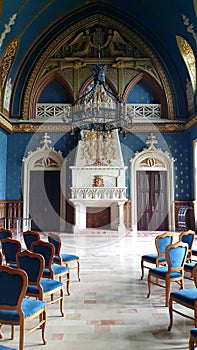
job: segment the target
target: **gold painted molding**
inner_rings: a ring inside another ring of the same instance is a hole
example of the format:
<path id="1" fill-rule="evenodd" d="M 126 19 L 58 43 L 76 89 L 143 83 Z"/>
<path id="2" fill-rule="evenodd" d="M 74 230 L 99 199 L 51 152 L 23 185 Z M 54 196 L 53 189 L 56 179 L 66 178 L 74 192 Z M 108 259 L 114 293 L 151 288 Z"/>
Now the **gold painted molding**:
<path id="1" fill-rule="evenodd" d="M 13 123 L 12 130 L 15 133 L 35 133 L 37 132 L 60 133 L 64 134 L 70 131 L 69 127 L 62 123 L 30 123 L 27 122 L 23 123 Z M 128 135 L 130 133 L 150 133 L 154 132 L 155 133 L 159 132 L 160 133 L 181 132 L 185 130 L 185 124 L 183 123 L 176 124 L 176 122 L 168 124 L 160 123 L 156 124 L 150 123 L 151 124 L 139 123 L 134 123 L 131 128 L 127 131 Z"/>
<path id="2" fill-rule="evenodd" d="M 0 127 L 1 127 L 5 130 L 9 132 L 13 132 L 11 131 L 13 130 L 12 123 L 5 118 L 5 117 L 0 114 Z"/>

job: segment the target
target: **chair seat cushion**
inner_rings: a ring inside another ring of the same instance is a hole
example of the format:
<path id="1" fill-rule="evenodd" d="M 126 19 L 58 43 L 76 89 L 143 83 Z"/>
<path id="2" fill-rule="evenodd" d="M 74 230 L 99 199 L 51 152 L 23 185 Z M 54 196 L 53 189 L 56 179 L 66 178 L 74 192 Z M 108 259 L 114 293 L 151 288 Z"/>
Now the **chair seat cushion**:
<path id="1" fill-rule="evenodd" d="M 42 277 L 40 282 L 43 289 L 44 293 L 46 293 L 60 287 L 62 287 L 63 283 L 59 281 L 51 279 L 43 278 Z"/>
<path id="2" fill-rule="evenodd" d="M 197 328 L 193 328 L 190 330 L 190 334 L 195 338 L 197 338 Z"/>
<path id="3" fill-rule="evenodd" d="M 174 299 L 172 300 L 178 301 L 191 306 L 194 306 L 194 303 L 197 299 L 197 289 L 195 288 L 185 288 L 187 289 L 177 290 L 175 291 L 170 293 L 170 297 Z"/>
<path id="4" fill-rule="evenodd" d="M 156 263 L 157 254 L 147 254 L 142 256 L 142 260 L 144 260 L 151 263 Z"/>
<path id="5" fill-rule="evenodd" d="M 79 260 L 79 257 L 75 255 L 69 254 L 61 254 L 62 263 L 63 262 L 69 262 Z M 55 256 L 53 260 L 55 264 L 56 263 L 59 263 L 59 259 L 60 260 L 58 256 Z"/>
<path id="6" fill-rule="evenodd" d="M 155 275 L 159 277 L 165 278 L 166 275 L 168 271 L 168 267 L 166 266 L 160 266 L 162 267 L 151 268 L 149 271 L 149 273 Z M 178 278 L 182 276 L 181 272 L 177 271 L 175 272 L 171 272 L 169 276 L 171 278 Z"/>
<path id="7" fill-rule="evenodd" d="M 40 284 L 42 288 L 44 293 L 48 293 L 49 292 L 56 289 L 57 288 L 62 287 L 63 283 L 59 281 L 51 279 L 43 278 L 41 278 L 40 283 Z M 28 295 L 32 294 L 33 295 L 37 295 L 39 294 L 39 290 L 37 286 L 35 285 L 29 285 L 27 289 L 27 293 Z"/>
<path id="8" fill-rule="evenodd" d="M 7 346 L 1 345 L 0 346 L 0 350 L 18 350 L 16 348 L 12 348 Z"/>
<path id="9" fill-rule="evenodd" d="M 36 299 L 24 298 L 22 302 L 22 309 L 24 313 L 24 317 L 26 318 L 29 317 L 38 311 L 42 308 L 46 306 L 46 302 L 42 301 Z M 8 321 L 19 322 L 20 319 L 17 311 L 13 310 L 0 310 L 0 322 L 1 320 Z"/>
<path id="10" fill-rule="evenodd" d="M 191 263 L 193 262 L 189 263 L 185 263 L 184 266 L 184 270 L 186 271 L 190 271 L 191 272 L 196 264 L 197 263 Z"/>
<path id="11" fill-rule="evenodd" d="M 54 275 L 58 275 L 60 274 L 69 272 L 69 268 L 68 267 L 63 265 L 54 264 L 53 263 L 52 268 Z M 43 272 L 43 276 L 48 277 L 50 277 L 50 272 L 48 268 L 44 268 Z"/>

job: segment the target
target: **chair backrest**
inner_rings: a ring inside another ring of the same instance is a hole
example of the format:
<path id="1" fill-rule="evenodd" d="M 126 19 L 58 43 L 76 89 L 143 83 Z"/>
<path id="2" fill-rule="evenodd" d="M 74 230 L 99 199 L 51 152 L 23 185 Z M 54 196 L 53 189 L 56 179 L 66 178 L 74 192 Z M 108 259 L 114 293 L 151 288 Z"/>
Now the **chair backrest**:
<path id="1" fill-rule="evenodd" d="M 23 233 L 23 237 L 25 244 L 27 248 L 27 249 L 31 250 L 31 244 L 36 241 L 40 240 L 40 235 L 39 233 L 35 231 L 28 230 L 24 232 Z"/>
<path id="2" fill-rule="evenodd" d="M 21 243 L 17 240 L 13 239 L 9 237 L 10 238 L 3 239 L 2 242 L 2 252 L 5 258 L 7 264 L 16 264 L 16 255 L 19 251 L 20 253 L 22 249 Z"/>
<path id="3" fill-rule="evenodd" d="M 167 232 L 160 234 L 156 236 L 155 240 L 155 244 L 157 251 L 158 257 L 165 256 L 165 251 L 167 246 L 171 244 L 172 244 L 173 238 L 174 237 L 173 233 Z"/>
<path id="4" fill-rule="evenodd" d="M 187 230 L 189 231 L 182 232 L 179 236 L 179 241 L 181 241 L 188 244 L 188 251 L 190 252 L 192 248 L 192 245 L 194 240 L 195 232 L 191 230 Z"/>
<path id="5" fill-rule="evenodd" d="M 17 310 L 19 314 L 20 317 L 23 317 L 23 313 L 21 309 L 21 304 L 26 292 L 27 287 L 28 279 L 26 272 L 20 269 L 17 269 L 6 266 L 0 266 L 0 287 L 1 285 L 0 292 L 0 310 L 4 310 L 6 309 L 13 310 Z"/>
<path id="6" fill-rule="evenodd" d="M 2 258 L 2 253 L 0 251 L 0 266 L 2 266 L 3 256 Z"/>
<path id="7" fill-rule="evenodd" d="M 12 238 L 13 235 L 11 230 L 2 228 L 0 230 L 0 241 L 3 241 L 1 240 L 9 237 Z"/>
<path id="8" fill-rule="evenodd" d="M 40 240 L 36 242 L 33 242 L 32 245 L 32 251 L 35 253 L 41 254 L 44 258 L 45 266 L 45 268 L 49 268 L 51 271 L 51 266 L 53 262 L 54 253 L 55 253 L 54 247 L 51 243 Z"/>
<path id="9" fill-rule="evenodd" d="M 48 241 L 52 244 L 53 244 L 55 251 L 55 256 L 56 256 L 60 257 L 61 245 L 61 239 L 59 235 L 55 233 L 51 232 L 49 233 L 48 234 Z"/>
<path id="10" fill-rule="evenodd" d="M 42 255 L 35 253 L 32 252 L 28 250 L 25 250 L 25 251 L 18 253 L 16 259 L 18 267 L 26 272 L 28 277 L 28 284 L 31 285 L 35 285 L 40 286 L 40 279 L 41 279 L 44 267 L 44 259 Z"/>
<path id="11" fill-rule="evenodd" d="M 184 266 L 187 256 L 188 251 L 188 247 L 187 243 L 179 242 L 179 241 L 175 243 L 168 246 L 167 247 L 165 252 L 166 260 L 168 267 L 168 272 L 177 271 L 184 271 Z"/>
<path id="12" fill-rule="evenodd" d="M 193 271 L 192 269 L 192 274 L 194 281 L 196 289 L 197 287 L 197 262 L 194 266 Z"/>

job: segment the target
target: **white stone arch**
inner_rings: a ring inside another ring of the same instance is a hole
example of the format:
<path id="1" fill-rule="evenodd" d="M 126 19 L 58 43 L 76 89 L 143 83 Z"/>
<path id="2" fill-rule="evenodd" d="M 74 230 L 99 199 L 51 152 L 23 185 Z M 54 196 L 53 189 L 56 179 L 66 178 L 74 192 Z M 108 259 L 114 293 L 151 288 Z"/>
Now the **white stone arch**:
<path id="1" fill-rule="evenodd" d="M 34 151 L 29 151 L 27 157 L 23 157 L 23 219 L 29 218 L 30 200 L 30 171 L 45 171 L 43 170 L 52 171 L 60 171 L 60 188 L 61 186 L 60 193 L 60 231 L 65 231 L 66 206 L 65 200 L 66 188 L 66 165 L 65 167 L 66 159 L 62 157 L 62 152 L 54 150 L 54 148 L 48 146 L 51 142 L 49 135 L 46 132 L 40 142 L 43 146 L 38 148 Z"/>
<path id="2" fill-rule="evenodd" d="M 168 204 L 169 212 L 168 210 L 169 226 L 169 231 L 175 231 L 174 205 L 174 163 L 175 159 L 170 157 L 168 151 L 165 152 L 160 149 L 155 147 L 155 144 L 157 144 L 157 141 L 152 133 L 147 139 L 146 143 L 148 147 L 144 149 L 140 152 L 136 152 L 134 158 L 130 159 L 131 167 L 130 183 L 131 185 L 131 200 L 132 206 L 131 210 L 132 220 L 132 229 L 137 231 L 137 205 L 134 204 L 137 203 L 137 170 L 152 171 L 167 171 L 167 188 Z"/>

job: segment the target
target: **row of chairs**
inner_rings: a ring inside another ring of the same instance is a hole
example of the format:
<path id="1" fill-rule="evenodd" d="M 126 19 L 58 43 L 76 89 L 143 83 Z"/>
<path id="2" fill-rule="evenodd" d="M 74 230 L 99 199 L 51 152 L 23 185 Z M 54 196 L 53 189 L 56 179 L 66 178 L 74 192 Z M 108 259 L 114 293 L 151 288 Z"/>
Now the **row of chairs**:
<path id="1" fill-rule="evenodd" d="M 42 241 L 38 232 L 28 231 L 23 233 L 23 238 L 27 249 L 22 248 L 21 244 L 18 240 L 13 239 L 11 231 L 2 229 L 0 232 L 0 237 L 2 249 L 0 256 L 0 283 L 3 283 L 4 287 L 0 289 L 0 325 L 5 324 L 10 324 L 12 328 L 11 338 L 14 339 L 14 326 L 19 324 L 20 328 L 19 350 L 23 350 L 24 346 L 24 336 L 25 332 L 24 327 L 25 322 L 39 316 L 39 321 L 31 331 L 38 328 L 42 328 L 42 338 L 45 345 L 46 341 L 45 337 L 46 317 L 46 306 L 59 301 L 61 317 L 64 317 L 64 285 L 62 280 L 62 276 L 66 276 L 67 288 L 67 294 L 69 295 L 70 270 L 69 263 L 77 262 L 78 279 L 80 280 L 80 268 L 79 257 L 75 255 L 61 253 L 61 241 L 59 235 L 51 232 L 48 236 L 48 242 Z M 0 339 L 4 336 L 0 331 Z M 2 266 L 3 261 L 7 266 Z M 21 283 L 16 282 L 20 279 Z M 14 312 L 8 311 L 9 310 L 14 310 Z M 55 278 L 59 278 L 58 282 Z M 37 301 L 41 303 L 40 306 Z M 30 301 L 29 305 L 27 301 Z"/>
<path id="2" fill-rule="evenodd" d="M 151 290 L 150 289 L 152 284 L 165 288 L 165 305 L 169 307 L 170 323 L 167 329 L 170 331 L 173 324 L 173 312 L 194 320 L 195 328 L 190 330 L 189 349 L 192 350 L 197 342 L 197 263 L 192 261 L 192 256 L 197 254 L 197 249 L 192 249 L 195 233 L 194 231 L 189 230 L 180 234 L 178 242 L 173 243 L 173 234 L 169 233 L 165 233 L 157 236 L 155 240 L 156 248 L 158 253 L 154 262 L 153 255 L 151 261 L 149 254 L 141 257 L 142 279 L 144 275 L 143 267 L 144 268 L 144 262 L 155 263 L 156 267 L 154 268 L 149 268 L 148 277 L 148 292 L 147 296 L 149 299 Z M 190 272 L 193 280 L 195 285 L 191 288 L 184 288 L 184 280 L 185 272 Z M 188 315 L 177 307 L 177 303 L 194 311 L 194 318 Z M 170 282 L 175 282 L 179 284 L 179 289 L 170 293 Z M 160 280 L 164 280 L 165 284 L 161 284 Z"/>

